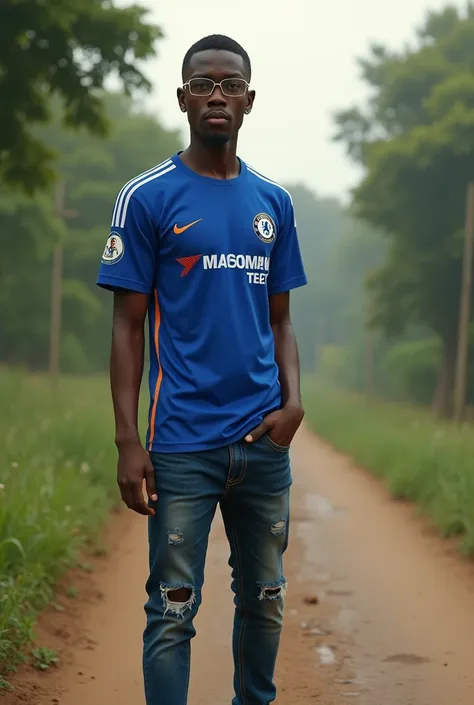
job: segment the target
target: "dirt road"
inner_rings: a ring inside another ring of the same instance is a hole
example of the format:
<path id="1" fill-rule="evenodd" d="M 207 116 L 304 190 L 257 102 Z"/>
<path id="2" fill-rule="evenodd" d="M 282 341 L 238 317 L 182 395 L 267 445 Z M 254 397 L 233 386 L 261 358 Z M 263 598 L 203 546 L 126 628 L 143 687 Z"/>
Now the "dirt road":
<path id="1" fill-rule="evenodd" d="M 341 705 L 351 702 L 357 705 L 473 705 L 472 635 L 474 631 L 474 567 L 457 556 L 452 545 L 437 538 L 408 506 L 393 502 L 378 482 L 321 443 L 304 428 L 295 443 L 292 455 L 294 476 L 291 547 L 287 555 L 285 571 L 289 584 L 283 642 L 278 667 L 279 705 Z M 40 621 L 40 643 L 62 651 L 62 666 L 43 675 L 26 668 L 18 675 L 16 693 L 4 696 L 4 705 L 143 705 L 140 656 L 147 554 L 145 521 L 126 512 L 114 518 L 109 535 L 110 555 L 94 562 L 94 573 L 76 572 L 67 581 L 80 591 L 75 601 L 67 590 L 58 599 L 65 611 L 49 610 Z M 226 540 L 220 522 L 215 522 L 207 564 L 204 600 L 197 622 L 198 636 L 194 643 L 190 705 L 230 705 L 232 676 L 230 641 L 232 613 Z"/>

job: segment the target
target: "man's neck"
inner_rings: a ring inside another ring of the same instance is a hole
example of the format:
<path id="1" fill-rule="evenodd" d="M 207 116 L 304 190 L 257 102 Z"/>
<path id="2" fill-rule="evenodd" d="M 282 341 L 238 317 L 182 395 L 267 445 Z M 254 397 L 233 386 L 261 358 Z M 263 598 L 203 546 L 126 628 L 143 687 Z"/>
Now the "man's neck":
<path id="1" fill-rule="evenodd" d="M 240 172 L 240 163 L 236 156 L 237 140 L 232 139 L 226 144 L 213 147 L 205 143 L 193 134 L 190 145 L 180 156 L 184 164 L 201 175 L 218 179 L 229 179 L 236 178 Z"/>

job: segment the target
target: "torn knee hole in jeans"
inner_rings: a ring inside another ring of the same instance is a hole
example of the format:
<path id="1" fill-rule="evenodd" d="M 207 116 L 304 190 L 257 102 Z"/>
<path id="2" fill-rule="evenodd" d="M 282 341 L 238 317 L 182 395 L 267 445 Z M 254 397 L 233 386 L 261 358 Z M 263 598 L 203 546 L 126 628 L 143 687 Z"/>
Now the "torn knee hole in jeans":
<path id="1" fill-rule="evenodd" d="M 162 584 L 160 587 L 163 601 L 165 608 L 165 615 L 169 612 L 179 617 L 183 617 L 184 613 L 187 610 L 192 608 L 196 600 L 195 593 L 192 587 L 186 585 L 182 586 L 167 586 Z"/>
<path id="2" fill-rule="evenodd" d="M 288 587 L 287 583 L 284 579 L 278 583 L 274 584 L 261 584 L 260 589 L 259 600 L 263 601 L 284 600 Z"/>
<path id="3" fill-rule="evenodd" d="M 183 533 L 178 529 L 174 529 L 172 530 L 168 530 L 168 545 L 173 546 L 177 546 L 183 544 L 184 540 Z"/>
<path id="4" fill-rule="evenodd" d="M 281 518 L 271 524 L 271 531 L 272 535 L 277 536 L 283 535 L 285 532 L 287 523 L 287 519 Z"/>

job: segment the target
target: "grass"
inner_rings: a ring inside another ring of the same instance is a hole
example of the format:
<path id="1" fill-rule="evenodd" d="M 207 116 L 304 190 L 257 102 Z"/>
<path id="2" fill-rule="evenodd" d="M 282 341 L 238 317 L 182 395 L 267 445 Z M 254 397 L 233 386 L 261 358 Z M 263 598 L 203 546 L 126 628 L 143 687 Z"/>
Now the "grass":
<path id="1" fill-rule="evenodd" d="M 113 420 L 108 387 L 105 379 L 62 379 L 54 392 L 47 379 L 1 370 L 0 375 L 0 575 L 0 689 L 17 665 L 25 659 L 34 633 L 35 618 L 43 606 L 52 600 L 55 582 L 69 568 L 76 565 L 85 546 L 99 546 L 100 529 L 113 504 L 119 502 L 115 482 L 115 450 L 113 444 Z M 34 657 L 45 666 L 51 661 L 49 652 L 39 649 Z"/>
<path id="2" fill-rule="evenodd" d="M 57 666 L 59 662 L 59 658 L 56 652 L 48 648 L 41 647 L 32 650 L 32 655 L 34 659 L 34 663 L 35 667 L 39 670 L 48 670 L 52 666 Z"/>
<path id="3" fill-rule="evenodd" d="M 86 544 L 96 555 L 106 552 L 100 541 L 100 530 L 118 496 L 115 481 L 115 450 L 113 446 L 113 422 L 108 385 L 105 379 L 62 379 L 56 392 L 51 389 L 47 379 L 0 370 L 0 585 L 0 690 L 8 686 L 8 675 L 27 657 L 38 612 L 53 599 L 54 584 L 71 567 L 79 564 L 88 571 L 90 564 L 79 561 Z M 467 425 L 459 427 L 435 422 L 427 411 L 376 401 L 368 403 L 360 396 L 325 386 L 313 378 L 303 378 L 303 388 L 307 420 L 317 434 L 325 438 L 335 447 L 384 480 L 394 496 L 414 501 L 432 518 L 444 536 L 460 535 L 464 553 L 474 555 L 474 428 Z M 57 662 L 57 655 L 39 646 L 32 654 L 37 667 L 44 669 Z"/>
<path id="4" fill-rule="evenodd" d="M 427 410 L 379 401 L 367 401 L 359 395 L 326 386 L 313 378 L 303 378 L 303 389 L 307 422 L 316 433 L 330 442 L 334 447 L 352 457 L 356 463 L 382 478 L 395 497 L 414 501 L 432 519 L 443 536 L 461 536 L 461 551 L 474 556 L 474 428 L 467 424 L 460 426 L 435 421 Z"/>

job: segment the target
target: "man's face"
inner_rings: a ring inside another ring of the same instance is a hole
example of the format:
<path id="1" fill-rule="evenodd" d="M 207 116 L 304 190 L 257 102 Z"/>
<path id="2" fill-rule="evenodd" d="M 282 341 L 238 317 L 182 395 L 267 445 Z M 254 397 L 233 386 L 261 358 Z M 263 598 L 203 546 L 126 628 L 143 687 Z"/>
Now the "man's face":
<path id="1" fill-rule="evenodd" d="M 225 95 L 220 86 L 215 86 L 211 95 L 194 95 L 193 93 L 205 92 L 207 81 L 199 82 L 195 79 L 210 79 L 217 83 L 227 79 L 236 79 L 234 83 L 227 81 L 223 88 L 226 93 L 238 93 L 243 80 L 248 81 L 243 58 L 239 55 L 228 51 L 216 50 L 206 50 L 193 55 L 185 77 L 185 87 L 177 89 L 180 108 L 187 113 L 192 133 L 197 134 L 207 143 L 216 145 L 225 144 L 238 132 L 242 124 L 245 112 L 251 110 L 256 92 L 248 90 L 246 86 L 242 96 Z"/>

